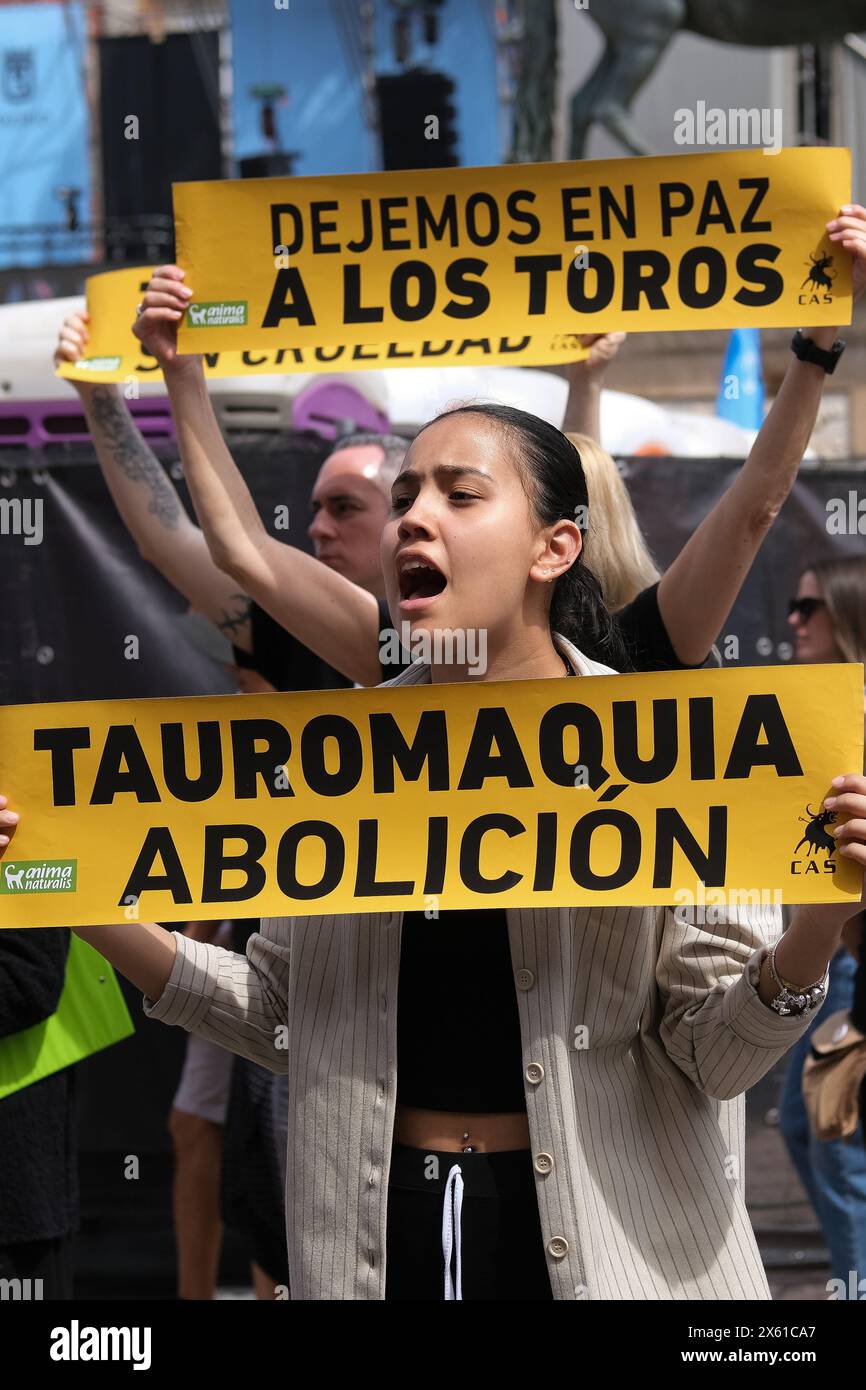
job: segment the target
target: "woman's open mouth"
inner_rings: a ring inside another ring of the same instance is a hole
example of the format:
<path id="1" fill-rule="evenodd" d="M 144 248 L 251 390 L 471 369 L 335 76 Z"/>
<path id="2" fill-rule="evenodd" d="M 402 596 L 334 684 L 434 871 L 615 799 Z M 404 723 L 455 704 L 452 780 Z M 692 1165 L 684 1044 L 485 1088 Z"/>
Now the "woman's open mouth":
<path id="1" fill-rule="evenodd" d="M 408 556 L 398 561 L 398 576 L 400 596 L 400 610 L 406 612 L 413 611 L 421 607 L 442 593 L 447 585 L 447 579 L 433 563 L 418 556 Z"/>

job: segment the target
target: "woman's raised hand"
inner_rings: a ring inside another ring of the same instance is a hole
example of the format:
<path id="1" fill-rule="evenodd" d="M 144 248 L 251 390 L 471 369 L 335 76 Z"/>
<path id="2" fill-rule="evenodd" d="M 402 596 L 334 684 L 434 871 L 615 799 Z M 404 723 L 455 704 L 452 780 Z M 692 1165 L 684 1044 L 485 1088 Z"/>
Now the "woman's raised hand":
<path id="1" fill-rule="evenodd" d="M 0 795 L 0 859 L 4 855 L 17 827 L 19 820 L 18 814 L 8 809 L 8 802 L 5 796 Z"/>
<path id="2" fill-rule="evenodd" d="M 825 809 L 834 811 L 837 816 L 842 815 L 849 817 L 844 824 L 828 826 L 829 833 L 834 837 L 839 854 L 854 861 L 862 866 L 866 866 L 866 777 L 862 774 L 849 774 L 832 780 L 833 793 L 824 800 Z"/>
<path id="3" fill-rule="evenodd" d="M 838 216 L 827 224 L 830 240 L 839 244 L 852 255 L 852 294 L 854 301 L 858 300 L 866 289 L 866 209 L 856 203 L 842 206 Z"/>
<path id="4" fill-rule="evenodd" d="M 63 362 L 76 362 L 85 355 L 89 334 L 88 330 L 89 316 L 85 310 L 68 315 L 63 321 L 53 359 L 56 367 Z"/>
<path id="5" fill-rule="evenodd" d="M 166 265 L 155 270 L 141 301 L 132 331 L 162 366 L 171 365 L 177 357 L 177 329 L 193 292 L 183 283 L 186 272 L 176 265 Z"/>
<path id="6" fill-rule="evenodd" d="M 579 335 L 582 346 L 588 350 L 588 356 L 576 362 L 569 364 L 568 372 L 570 376 L 584 376 L 594 381 L 600 381 L 610 364 L 616 356 L 627 335 L 623 331 L 613 333 L 592 333 Z"/>

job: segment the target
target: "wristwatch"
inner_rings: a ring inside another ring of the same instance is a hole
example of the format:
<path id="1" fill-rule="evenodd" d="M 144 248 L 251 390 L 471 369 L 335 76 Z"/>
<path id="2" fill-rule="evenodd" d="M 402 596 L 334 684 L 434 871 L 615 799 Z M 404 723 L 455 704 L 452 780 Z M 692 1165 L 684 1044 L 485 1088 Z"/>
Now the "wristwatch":
<path id="1" fill-rule="evenodd" d="M 836 365 L 846 346 L 845 341 L 837 339 L 829 350 L 818 347 L 812 339 L 807 337 L 798 328 L 795 332 L 791 342 L 791 349 L 800 361 L 810 362 L 822 367 L 827 374 L 832 374 L 835 370 Z"/>
<path id="2" fill-rule="evenodd" d="M 800 988 L 785 981 L 779 976 L 775 966 L 775 957 L 776 945 L 769 952 L 767 958 L 771 976 L 781 990 L 770 1002 L 770 1006 L 781 1016 L 804 1016 L 814 1012 L 823 1002 L 827 993 L 828 971 L 824 975 L 822 980 L 811 985 Z"/>

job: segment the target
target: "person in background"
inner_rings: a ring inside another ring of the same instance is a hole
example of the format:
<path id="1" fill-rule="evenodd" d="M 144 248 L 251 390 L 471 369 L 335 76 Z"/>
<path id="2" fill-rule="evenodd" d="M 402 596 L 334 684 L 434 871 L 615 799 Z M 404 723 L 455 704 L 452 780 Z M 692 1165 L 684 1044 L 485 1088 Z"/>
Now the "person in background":
<path id="1" fill-rule="evenodd" d="M 819 1220 L 828 1246 L 832 1276 L 843 1280 L 847 1288 L 850 1271 L 858 1271 L 857 1279 L 866 1277 L 866 1157 L 862 1126 L 851 1140 L 819 1140 L 811 1133 L 801 1088 L 803 1067 L 809 1052 L 811 1034 L 820 1020 L 816 1020 L 792 1048 L 779 1102 L 779 1126 L 787 1149 Z M 805 663 L 866 662 L 866 556 L 814 562 L 801 573 L 795 597 L 789 601 L 789 622 L 795 636 L 795 660 Z M 855 1005 L 856 950 L 862 922 L 862 914 L 846 923 L 841 943 L 830 964 L 828 994 L 822 1013 L 824 1018 Z"/>
<path id="2" fill-rule="evenodd" d="M 860 1033 L 866 1035 L 866 914 L 862 913 L 858 917 L 847 924 L 843 934 L 843 942 L 855 963 L 855 971 L 850 1012 L 851 1022 Z M 859 1095 L 860 1135 L 866 1147 L 866 1076 L 864 1076 Z"/>
<path id="3" fill-rule="evenodd" d="M 850 933 L 846 944 L 857 960 L 858 966 L 855 977 L 851 1015 L 852 1022 L 861 1033 L 866 1034 L 866 915 L 861 913 L 855 928 Z M 866 1077 L 864 1077 L 860 1093 L 860 1123 L 861 1135 L 866 1145 Z"/>
<path id="4" fill-rule="evenodd" d="M 168 1121 L 175 1152 L 173 1206 L 178 1258 L 178 1298 L 212 1300 L 216 1291 L 224 1223 L 240 1235 L 250 1253 L 252 1287 L 258 1300 L 274 1300 L 278 1286 L 288 1285 L 287 1257 L 282 1227 L 285 1174 L 285 1122 L 280 1128 L 273 1117 L 284 1107 L 281 1079 L 248 1059 L 236 1057 L 190 1034 L 182 1074 Z M 256 921 L 188 922 L 183 933 L 190 939 L 242 951 L 257 925 Z M 273 693 L 274 687 L 253 668 L 228 668 L 238 675 L 241 690 Z"/>
<path id="5" fill-rule="evenodd" d="M 172 1193 L 179 1300 L 210 1300 L 215 1296 L 222 1239 L 222 1222 L 220 1210 L 220 1181 L 225 1127 L 233 1063 L 223 1050 L 189 1036 L 180 1080 L 167 1121 L 175 1158 Z M 222 945 L 231 945 L 231 925 L 224 922 L 193 922 L 182 928 L 191 939 Z M 254 1286 L 264 1273 L 253 1266 Z"/>
<path id="6" fill-rule="evenodd" d="M 182 1300 L 211 1300 L 216 1292 L 224 1223 L 240 1235 L 249 1250 L 253 1290 L 259 1300 L 274 1300 L 277 1288 L 288 1284 L 287 1255 L 282 1230 L 286 1132 L 282 1111 L 287 1107 L 279 1076 L 190 1034 L 180 1080 L 168 1121 L 174 1149 L 173 1209 L 178 1268 L 178 1298 Z M 242 952 L 257 923 L 248 921 L 190 922 L 182 930 L 189 939 L 224 946 Z M 228 668 L 244 692 L 274 693 L 274 687 L 253 666 Z"/>
<path id="7" fill-rule="evenodd" d="M 284 1217 L 284 1173 L 285 1123 L 280 1133 L 274 1123 L 276 1082 L 282 1079 L 250 1058 L 235 1056 L 232 1060 L 219 1188 L 220 1208 L 225 1225 L 240 1234 L 251 1256 L 253 1287 L 258 1300 L 273 1300 L 288 1288 L 289 1279 Z M 229 948 L 242 955 L 251 936 L 260 928 L 257 919 L 233 922 Z"/>
<path id="8" fill-rule="evenodd" d="M 31 1299 L 69 1300 L 73 1293 L 71 1238 L 80 1225 L 74 1067 L 66 1067 L 0 1099 L 0 1280 L 40 1280 L 41 1286 L 29 1286 Z M 70 937 L 67 929 L 0 930 L 0 1052 L 5 1040 L 48 1019 L 57 1009 L 64 984 Z"/>

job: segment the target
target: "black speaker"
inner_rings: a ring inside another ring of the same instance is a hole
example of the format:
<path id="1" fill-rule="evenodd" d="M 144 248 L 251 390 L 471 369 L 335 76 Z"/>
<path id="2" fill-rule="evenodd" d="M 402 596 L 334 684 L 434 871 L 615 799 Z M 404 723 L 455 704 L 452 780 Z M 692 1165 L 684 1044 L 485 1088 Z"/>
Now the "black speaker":
<path id="1" fill-rule="evenodd" d="M 454 82 L 443 74 L 422 69 L 415 69 L 397 75 L 379 76 L 376 83 L 379 106 L 384 169 L 418 169 L 456 166 L 459 162 L 457 152 L 458 142 L 455 107 L 452 100 L 455 88 Z"/>
<path id="2" fill-rule="evenodd" d="M 238 164 L 240 178 L 278 177 L 292 176 L 295 153 L 278 152 L 250 156 L 239 159 Z"/>
<path id="3" fill-rule="evenodd" d="M 140 230 L 148 223 L 172 218 L 171 183 L 179 181 L 218 179 L 223 176 L 219 120 L 219 70 L 218 37 L 215 31 L 168 35 L 158 44 L 143 36 L 99 39 L 101 131 L 103 194 L 106 220 L 125 244 L 114 247 L 112 259 L 146 260 L 153 247 Z"/>

